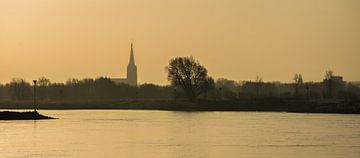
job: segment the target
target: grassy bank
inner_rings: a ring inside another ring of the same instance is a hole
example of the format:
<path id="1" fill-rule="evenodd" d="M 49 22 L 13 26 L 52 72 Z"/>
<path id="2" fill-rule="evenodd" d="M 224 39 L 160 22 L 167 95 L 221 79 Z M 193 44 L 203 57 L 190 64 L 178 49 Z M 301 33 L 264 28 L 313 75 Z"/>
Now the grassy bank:
<path id="1" fill-rule="evenodd" d="M 118 100 L 94 101 L 41 101 L 38 105 L 38 109 L 123 109 L 146 110 L 158 110 L 181 111 L 266 111 L 289 112 L 314 113 L 332 113 L 355 114 L 360 114 L 360 101 L 325 100 L 314 100 L 310 101 L 302 100 L 293 100 L 271 99 L 251 99 L 253 100 L 213 101 L 199 101 L 195 103 L 184 100 L 172 101 L 174 100 Z M 32 101 L 0 101 L 0 109 L 32 109 Z"/>

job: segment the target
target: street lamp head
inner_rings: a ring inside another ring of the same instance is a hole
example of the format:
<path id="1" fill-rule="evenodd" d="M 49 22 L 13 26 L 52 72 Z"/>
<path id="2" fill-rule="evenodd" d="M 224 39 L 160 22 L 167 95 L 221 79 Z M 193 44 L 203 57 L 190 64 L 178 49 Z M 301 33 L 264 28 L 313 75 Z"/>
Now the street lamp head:
<path id="1" fill-rule="evenodd" d="M 37 82 L 37 80 L 33 80 L 33 83 L 36 84 Z"/>

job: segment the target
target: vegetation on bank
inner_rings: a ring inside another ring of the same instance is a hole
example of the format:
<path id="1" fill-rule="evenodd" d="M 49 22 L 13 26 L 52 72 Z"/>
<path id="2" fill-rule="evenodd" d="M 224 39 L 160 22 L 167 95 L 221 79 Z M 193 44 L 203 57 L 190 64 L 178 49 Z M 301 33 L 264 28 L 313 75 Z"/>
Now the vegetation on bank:
<path id="1" fill-rule="evenodd" d="M 237 81 L 220 78 L 215 81 L 212 77 L 208 75 L 207 69 L 192 57 L 178 57 L 170 60 L 169 64 L 166 68 L 170 85 L 164 86 L 146 83 L 136 87 L 125 84 L 117 84 L 107 77 L 101 77 L 94 79 L 89 78 L 83 79 L 70 79 L 64 83 L 53 83 L 48 79 L 44 77 L 39 78 L 37 83 L 37 99 L 39 108 L 54 109 L 147 109 L 170 110 L 180 110 L 189 111 L 193 110 L 242 111 L 288 111 L 323 112 L 359 113 L 360 87 L 352 83 L 342 81 L 342 76 L 335 76 L 332 71 L 327 71 L 323 81 L 319 82 L 304 82 L 302 74 L 295 74 L 293 83 L 265 82 L 258 75 L 254 81 Z M 0 108 L 32 108 L 33 85 L 23 79 L 15 79 L 5 84 L 0 84 Z"/>
<path id="2" fill-rule="evenodd" d="M 195 103 L 187 100 L 176 100 L 178 101 L 170 100 L 118 100 L 96 101 L 71 101 L 55 102 L 45 101 L 38 104 L 38 109 L 55 109 L 57 110 L 62 109 L 116 109 L 139 110 L 158 110 L 181 111 L 257 111 L 280 112 L 291 112 L 314 113 L 332 113 L 355 114 L 360 114 L 360 100 L 355 101 L 331 100 L 313 100 L 309 101 L 303 100 L 275 99 L 244 99 L 240 100 L 222 100 L 215 101 L 203 100 L 199 100 Z M 13 101 L 9 102 L 0 102 L 0 109 L 32 109 L 32 101 L 18 101 L 16 102 Z"/>

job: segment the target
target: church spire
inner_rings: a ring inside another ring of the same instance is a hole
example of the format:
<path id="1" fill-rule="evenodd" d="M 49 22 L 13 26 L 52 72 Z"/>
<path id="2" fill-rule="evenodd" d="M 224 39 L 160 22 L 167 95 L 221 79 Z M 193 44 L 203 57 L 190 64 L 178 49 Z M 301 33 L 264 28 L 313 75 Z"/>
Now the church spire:
<path id="1" fill-rule="evenodd" d="M 132 85 L 133 86 L 137 86 L 137 66 L 135 64 L 134 54 L 133 47 L 133 43 L 131 43 L 131 46 L 130 59 L 129 63 L 127 67 L 127 80 L 128 84 Z"/>
<path id="2" fill-rule="evenodd" d="M 130 58 L 129 65 L 135 65 L 134 54 L 133 47 L 133 43 L 131 43 L 131 47 Z"/>

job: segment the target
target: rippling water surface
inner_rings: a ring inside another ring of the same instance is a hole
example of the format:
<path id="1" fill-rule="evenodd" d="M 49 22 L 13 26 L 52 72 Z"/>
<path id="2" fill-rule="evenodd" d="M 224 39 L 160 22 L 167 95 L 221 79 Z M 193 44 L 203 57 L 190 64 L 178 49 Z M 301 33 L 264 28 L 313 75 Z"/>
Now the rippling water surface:
<path id="1" fill-rule="evenodd" d="M 206 158 L 210 157 L 217 158 L 224 157 L 228 158 L 249 157 L 257 158 L 262 157 L 266 158 L 291 157 L 314 157 L 318 158 L 341 157 L 348 157 L 360 158 L 360 115 L 318 114 L 276 113 L 246 112 L 179 112 L 157 111 L 109 110 L 40 110 L 40 113 L 60 118 L 55 120 L 27 121 L 0 121 L 0 158 L 26 158 L 39 157 L 43 158 L 62 157 L 91 158 L 123 157 L 176 158 Z"/>

